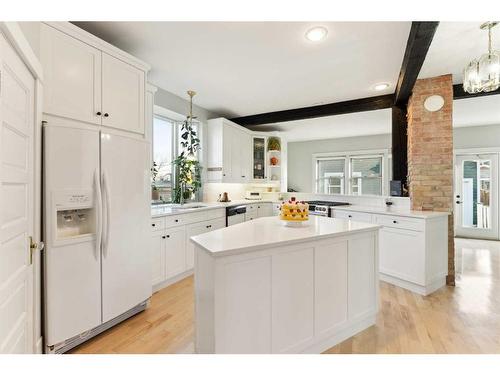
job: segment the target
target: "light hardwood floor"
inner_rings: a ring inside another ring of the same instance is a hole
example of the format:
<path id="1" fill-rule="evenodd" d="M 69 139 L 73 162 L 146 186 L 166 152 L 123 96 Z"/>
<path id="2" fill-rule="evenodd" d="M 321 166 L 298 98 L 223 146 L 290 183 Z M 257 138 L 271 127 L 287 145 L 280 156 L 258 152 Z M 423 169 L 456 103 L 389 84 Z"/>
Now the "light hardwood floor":
<path id="1" fill-rule="evenodd" d="M 500 353 L 500 242 L 456 239 L 456 250 L 457 287 L 444 287 L 430 296 L 423 297 L 386 283 L 381 282 L 380 307 L 377 324 L 330 349 L 325 353 Z M 154 294 L 150 308 L 75 349 L 72 353 L 194 353 L 193 302 L 193 278 L 189 277 Z"/>

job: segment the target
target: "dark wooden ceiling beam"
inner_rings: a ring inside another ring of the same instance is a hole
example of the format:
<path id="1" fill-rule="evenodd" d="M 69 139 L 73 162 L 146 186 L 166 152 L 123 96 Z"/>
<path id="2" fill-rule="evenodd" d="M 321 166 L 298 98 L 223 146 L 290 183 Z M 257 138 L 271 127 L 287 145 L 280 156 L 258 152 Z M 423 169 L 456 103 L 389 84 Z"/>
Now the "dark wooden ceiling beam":
<path id="1" fill-rule="evenodd" d="M 472 94 L 465 92 L 463 88 L 463 84 L 457 84 L 453 85 L 453 98 L 454 100 L 465 99 L 469 98 L 485 96 L 496 95 L 500 94 L 500 89 L 490 92 L 483 92 Z"/>
<path id="2" fill-rule="evenodd" d="M 420 20 L 412 23 L 402 64 L 395 93 L 395 104 L 399 105 L 406 104 L 410 96 L 423 64 L 430 46 L 439 22 L 429 21 L 420 22 Z"/>
<path id="3" fill-rule="evenodd" d="M 390 94 L 353 100 L 314 106 L 265 113 L 247 116 L 239 117 L 230 120 L 242 126 L 249 127 L 257 125 L 275 123 L 321 117 L 382 109 L 390 108 L 394 101 L 394 95 Z"/>

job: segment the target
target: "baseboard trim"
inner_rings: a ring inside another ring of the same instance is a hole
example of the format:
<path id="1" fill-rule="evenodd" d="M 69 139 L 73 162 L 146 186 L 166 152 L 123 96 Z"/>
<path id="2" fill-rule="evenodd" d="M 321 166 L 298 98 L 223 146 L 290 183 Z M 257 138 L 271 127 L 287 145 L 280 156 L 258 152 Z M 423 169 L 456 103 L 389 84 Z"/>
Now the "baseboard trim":
<path id="1" fill-rule="evenodd" d="M 379 273 L 380 280 L 397 286 L 411 291 L 421 295 L 426 296 L 434 292 L 442 287 L 446 285 L 446 276 L 441 277 L 436 279 L 432 282 L 426 285 L 421 285 L 401 279 L 396 277 L 381 273 Z"/>
<path id="2" fill-rule="evenodd" d="M 190 269 L 190 270 L 184 272 L 157 284 L 153 285 L 152 289 L 153 293 L 154 293 L 175 283 L 189 276 L 193 275 L 194 271 L 194 269 Z"/>

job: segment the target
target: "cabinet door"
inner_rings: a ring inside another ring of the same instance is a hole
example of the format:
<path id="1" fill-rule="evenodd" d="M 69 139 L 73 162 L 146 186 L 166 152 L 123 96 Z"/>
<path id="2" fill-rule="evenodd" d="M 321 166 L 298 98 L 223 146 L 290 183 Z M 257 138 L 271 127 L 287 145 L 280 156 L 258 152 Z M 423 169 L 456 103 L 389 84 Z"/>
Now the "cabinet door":
<path id="1" fill-rule="evenodd" d="M 144 134 L 145 112 L 144 113 L 145 90 L 145 72 L 103 52 L 102 55 L 102 110 L 103 114 L 102 121 L 103 125 L 123 130 Z"/>
<path id="2" fill-rule="evenodd" d="M 186 269 L 190 269 L 194 267 L 194 244 L 190 240 L 191 237 L 208 232 L 210 230 L 207 223 L 203 222 L 204 223 L 198 223 L 187 226 L 186 231 Z"/>
<path id="3" fill-rule="evenodd" d="M 240 141 L 239 146 L 240 160 L 240 164 L 239 168 L 241 177 L 241 182 L 246 183 L 251 180 L 251 164 L 252 160 L 251 155 L 252 143 L 252 139 L 251 135 L 245 132 L 241 131 L 239 138 Z"/>
<path id="4" fill-rule="evenodd" d="M 409 230 L 384 227 L 379 231 L 379 266 L 380 272 L 389 275 L 408 281 L 416 283 L 421 285 L 425 285 L 425 237 L 424 232 L 420 232 Z"/>
<path id="5" fill-rule="evenodd" d="M 190 240 L 191 237 L 225 227 L 225 218 L 220 218 L 218 219 L 210 220 L 199 223 L 193 224 L 186 227 L 186 268 L 190 269 L 194 267 L 194 244 Z"/>
<path id="6" fill-rule="evenodd" d="M 234 136 L 233 132 L 233 128 L 231 126 L 223 125 L 223 129 L 222 131 L 223 135 L 222 154 L 222 182 L 231 182 L 232 178 L 232 163 L 231 165 L 232 157 L 232 141 L 231 141 Z"/>
<path id="7" fill-rule="evenodd" d="M 101 51 L 94 48 L 47 25 L 41 24 L 41 44 L 40 57 L 44 72 L 44 112 L 55 115 L 96 124 L 101 124 L 101 116 L 96 113 L 101 111 Z"/>
<path id="8" fill-rule="evenodd" d="M 155 285 L 165 280 L 165 244 L 164 233 L 161 231 L 156 231 L 152 233 L 152 284 Z"/>
<path id="9" fill-rule="evenodd" d="M 242 173 L 243 150 L 242 147 L 242 134 L 243 132 L 238 129 L 231 127 L 230 133 L 231 135 L 230 141 L 231 143 L 231 160 L 230 160 L 232 180 L 235 182 L 240 182 L 244 181 L 245 177 Z"/>
<path id="10" fill-rule="evenodd" d="M 166 277 L 167 279 L 175 276 L 185 271 L 186 271 L 185 241 L 185 227 L 178 227 L 166 231 L 165 238 L 165 253 Z"/>
<path id="11" fill-rule="evenodd" d="M 262 203 L 257 206 L 258 213 L 258 217 L 264 217 L 273 216 L 273 208 L 271 203 Z"/>

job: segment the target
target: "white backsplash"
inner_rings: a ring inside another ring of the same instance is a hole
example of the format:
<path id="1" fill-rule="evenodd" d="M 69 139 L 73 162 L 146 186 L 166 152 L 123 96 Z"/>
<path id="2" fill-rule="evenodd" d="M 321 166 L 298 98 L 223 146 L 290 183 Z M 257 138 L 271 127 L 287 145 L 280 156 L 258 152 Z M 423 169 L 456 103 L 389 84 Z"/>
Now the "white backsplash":
<path id="1" fill-rule="evenodd" d="M 386 200 L 389 199 L 393 202 L 393 206 L 402 209 L 410 209 L 410 199 L 406 197 L 368 196 L 332 195 L 305 193 L 298 192 L 292 193 L 266 192 L 269 185 L 259 184 L 244 184 L 222 183 L 205 183 L 203 191 L 203 202 L 216 202 L 220 193 L 227 192 L 230 200 L 240 200 L 245 198 L 245 192 L 248 190 L 256 190 L 261 192 L 263 199 L 275 201 L 279 200 L 280 195 L 285 199 L 293 196 L 300 200 L 318 200 L 346 202 L 357 205 L 380 207 L 385 207 Z"/>

